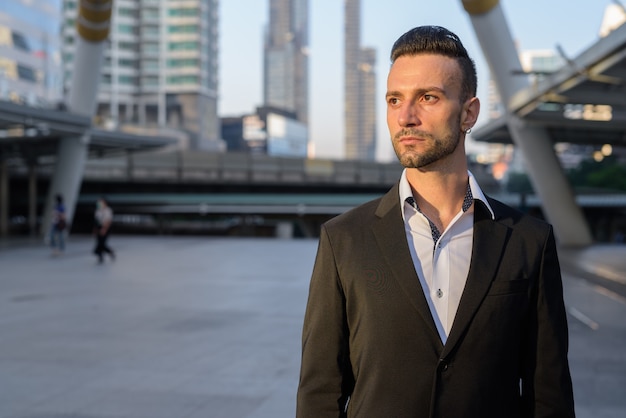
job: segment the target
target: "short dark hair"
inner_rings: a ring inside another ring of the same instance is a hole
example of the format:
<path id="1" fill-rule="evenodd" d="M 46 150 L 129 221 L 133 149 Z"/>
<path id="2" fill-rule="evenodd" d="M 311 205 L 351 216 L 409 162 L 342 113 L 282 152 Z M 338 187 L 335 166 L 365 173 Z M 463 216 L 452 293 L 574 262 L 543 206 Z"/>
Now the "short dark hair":
<path id="1" fill-rule="evenodd" d="M 477 89 L 477 78 L 475 64 L 471 58 L 457 35 L 447 29 L 440 26 L 420 26 L 412 29 L 400 36 L 394 44 L 391 51 L 391 63 L 395 62 L 397 58 L 406 55 L 431 54 L 443 55 L 455 59 L 459 65 L 463 75 L 462 90 L 462 95 L 461 100 L 464 101 L 476 95 Z"/>

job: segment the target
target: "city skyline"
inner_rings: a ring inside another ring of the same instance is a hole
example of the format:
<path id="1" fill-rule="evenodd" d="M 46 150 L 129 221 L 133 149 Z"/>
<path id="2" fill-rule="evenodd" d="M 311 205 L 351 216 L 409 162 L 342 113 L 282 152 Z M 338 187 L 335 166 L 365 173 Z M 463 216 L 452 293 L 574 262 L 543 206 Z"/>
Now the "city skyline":
<path id="1" fill-rule="evenodd" d="M 378 161 L 392 161 L 394 157 L 386 129 L 384 96 L 390 49 L 394 41 L 407 30 L 417 25 L 434 24 L 445 26 L 459 35 L 476 62 L 479 78 L 479 97 L 483 103 L 482 122 L 487 115 L 489 69 L 473 31 L 470 20 L 460 1 L 452 0 L 436 3 L 404 0 L 382 3 L 371 0 L 362 0 L 362 44 L 374 47 L 379 57 L 377 67 L 377 113 L 378 117 L 377 156 Z M 343 158 L 343 3 L 335 0 L 317 0 L 310 3 L 310 112 L 309 116 L 310 138 L 316 150 L 316 158 Z M 262 68 L 262 33 L 267 17 L 267 1 L 248 0 L 241 2 L 220 2 L 220 79 L 219 116 L 239 115 L 253 112 L 262 101 L 262 72 L 258 69 Z M 531 4 L 504 0 L 501 4 L 512 35 L 521 49 L 543 49 L 556 50 L 557 43 L 571 58 L 596 42 L 605 9 L 613 0 L 555 0 L 541 3 L 537 0 Z M 245 40 L 246 50 L 241 48 Z"/>
<path id="2" fill-rule="evenodd" d="M 380 4 L 372 0 L 363 0 L 362 43 L 375 48 L 379 58 L 377 64 L 377 113 L 378 117 L 377 158 L 382 161 L 394 160 L 386 131 L 384 97 L 389 50 L 393 42 L 404 31 L 421 24 L 438 24 L 448 27 L 459 35 L 476 61 L 479 75 L 479 96 L 483 104 L 480 121 L 485 121 L 487 109 L 489 71 L 472 29 L 470 19 L 459 0 L 448 0 L 441 4 L 403 0 L 396 0 L 389 4 Z M 310 3 L 310 92 L 309 109 L 310 139 L 316 150 L 316 156 L 322 158 L 342 158 L 344 145 L 343 124 L 343 3 L 332 0 L 318 0 Z M 253 113 L 256 107 L 262 105 L 263 32 L 268 22 L 268 0 L 243 0 L 239 2 L 219 2 L 219 84 L 218 113 L 220 117 Z M 596 1 L 592 0 L 554 0 L 550 2 L 526 4 L 505 0 L 501 2 L 512 35 L 521 49 L 545 49 L 555 51 L 558 43 L 569 57 L 574 57 L 597 40 L 604 9 L 615 2 L 611 0 Z M 55 2 L 39 0 L 9 0 L 1 13 L 10 13 L 11 9 L 29 4 L 44 4 L 50 8 Z"/>

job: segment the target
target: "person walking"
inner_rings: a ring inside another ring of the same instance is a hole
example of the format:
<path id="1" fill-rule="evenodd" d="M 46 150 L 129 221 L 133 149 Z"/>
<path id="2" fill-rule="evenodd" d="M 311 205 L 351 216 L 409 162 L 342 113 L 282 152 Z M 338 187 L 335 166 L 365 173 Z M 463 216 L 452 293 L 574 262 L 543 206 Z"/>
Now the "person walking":
<path id="1" fill-rule="evenodd" d="M 63 201 L 63 197 L 60 193 L 55 196 L 55 203 L 53 208 L 52 221 L 49 236 L 53 256 L 62 255 L 65 249 L 65 231 L 67 227 L 66 210 Z"/>
<path id="2" fill-rule="evenodd" d="M 485 195 L 468 168 L 464 142 L 479 115 L 480 103 L 476 95 L 476 67 L 457 35 L 441 26 L 421 26 L 404 33 L 393 45 L 386 92 L 387 122 L 394 150 L 404 169 L 398 183 L 385 195 L 334 218 L 322 225 L 303 324 L 301 373 L 297 393 L 297 418 L 355 417 L 434 418 L 471 418 L 574 417 L 574 400 L 568 360 L 568 332 L 561 277 L 552 225 L 523 213 Z"/>
<path id="3" fill-rule="evenodd" d="M 105 198 L 102 197 L 97 200 L 96 206 L 97 205 L 94 217 L 94 234 L 96 238 L 96 245 L 94 249 L 94 253 L 98 258 L 98 262 L 99 264 L 103 263 L 105 253 L 109 255 L 111 261 L 115 261 L 115 252 L 109 247 L 107 242 L 110 235 L 110 231 L 113 219 L 113 212 Z"/>

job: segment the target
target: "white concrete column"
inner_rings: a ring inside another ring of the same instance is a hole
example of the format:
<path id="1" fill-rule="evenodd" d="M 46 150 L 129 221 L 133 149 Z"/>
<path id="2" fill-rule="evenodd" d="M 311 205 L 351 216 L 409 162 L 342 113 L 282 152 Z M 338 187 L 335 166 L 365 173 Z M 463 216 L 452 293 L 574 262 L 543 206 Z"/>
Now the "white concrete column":
<path id="1" fill-rule="evenodd" d="M 29 162 L 28 181 L 28 215 L 29 235 L 36 235 L 37 217 L 37 166 L 35 162 Z"/>
<path id="2" fill-rule="evenodd" d="M 556 238 L 561 246 L 582 246 L 592 244 L 592 236 L 587 222 L 580 207 L 576 203 L 574 194 L 557 158 L 550 138 L 545 128 L 531 126 L 508 110 L 508 104 L 515 93 L 528 86 L 528 80 L 524 77 L 514 76 L 522 69 L 517 50 L 498 0 L 462 0 L 463 6 L 470 15 L 472 24 L 484 54 L 488 62 L 503 102 L 506 108 L 508 127 L 514 143 L 524 155 L 529 177 L 542 202 L 542 206 L 547 219 L 554 227 Z"/>
<path id="3" fill-rule="evenodd" d="M 8 163 L 5 159 L 1 159 L 0 162 L 0 236 L 7 236 L 8 234 L 9 216 L 8 212 L 9 206 L 9 192 L 8 169 Z"/>
<path id="4" fill-rule="evenodd" d="M 77 21 L 77 33 L 74 65 L 68 98 L 68 107 L 71 112 L 93 117 L 96 109 L 97 95 L 101 74 L 103 53 L 109 32 L 112 8 L 112 0 L 80 0 Z M 50 227 L 55 194 L 60 193 L 64 199 L 68 224 L 72 221 L 79 192 L 89 144 L 89 132 L 85 132 L 82 136 L 62 138 L 59 143 L 55 167 L 47 197 L 41 232 L 45 234 Z"/>

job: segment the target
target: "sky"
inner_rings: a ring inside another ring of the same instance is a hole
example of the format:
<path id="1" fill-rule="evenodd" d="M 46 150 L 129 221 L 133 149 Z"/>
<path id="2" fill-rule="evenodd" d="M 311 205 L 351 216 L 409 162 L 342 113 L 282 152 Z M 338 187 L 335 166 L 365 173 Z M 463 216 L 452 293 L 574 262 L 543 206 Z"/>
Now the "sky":
<path id="1" fill-rule="evenodd" d="M 390 48 L 397 38 L 412 27 L 423 25 L 437 25 L 444 26 L 458 35 L 476 64 L 479 82 L 478 97 L 483 101 L 483 114 L 477 125 L 485 122 L 489 69 L 473 29 L 470 18 L 463 8 L 461 0 L 362 0 L 361 45 L 377 49 L 377 160 L 383 162 L 395 160 L 387 131 L 384 100 Z M 316 158 L 342 159 L 344 155 L 343 134 L 343 0 L 309 0 L 310 98 L 309 131 Z M 220 116 L 237 116 L 253 113 L 262 103 L 263 30 L 268 21 L 269 0 L 221 0 L 220 5 L 220 82 L 218 110 Z M 559 44 L 570 58 L 574 58 L 598 40 L 598 35 L 605 8 L 615 2 L 608 0 L 499 0 L 511 34 L 521 49 L 542 49 L 555 50 Z"/>

